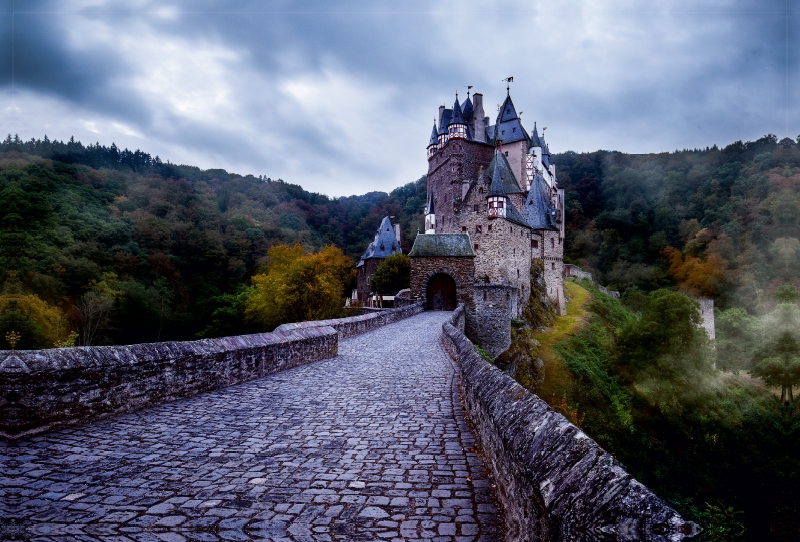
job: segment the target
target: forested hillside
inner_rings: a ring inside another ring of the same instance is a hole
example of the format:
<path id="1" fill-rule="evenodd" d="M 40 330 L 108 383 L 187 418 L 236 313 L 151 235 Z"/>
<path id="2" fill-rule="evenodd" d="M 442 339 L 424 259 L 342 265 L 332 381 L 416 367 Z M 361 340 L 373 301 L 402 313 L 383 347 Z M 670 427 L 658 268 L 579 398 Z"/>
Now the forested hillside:
<path id="1" fill-rule="evenodd" d="M 424 178 L 390 192 L 334 199 L 282 181 L 165 163 L 147 154 L 98 145 L 84 146 L 78 142 L 55 143 L 46 139 L 26 142 L 7 138 L 0 147 L 0 279 L 3 284 L 0 320 L 0 334 L 13 330 L 22 333 L 18 348 L 47 348 L 81 325 L 77 308 L 102 311 L 93 343 L 130 343 L 172 339 L 185 339 L 261 329 L 243 318 L 235 296 L 264 263 L 269 247 L 299 244 L 311 252 L 334 244 L 354 261 L 364 251 L 383 215 L 396 216 L 404 229 L 404 250 L 408 251 L 425 198 Z M 94 292 L 100 307 L 79 307 L 82 298 Z"/>
<path id="2" fill-rule="evenodd" d="M 719 307 L 743 307 L 753 312 L 765 312 L 772 304 L 772 294 L 787 281 L 800 286 L 797 270 L 800 259 L 798 216 L 800 208 L 800 150 L 794 140 L 768 135 L 754 142 L 736 142 L 726 147 L 648 155 L 629 155 L 617 152 L 567 153 L 554 156 L 560 186 L 566 189 L 568 234 L 565 249 L 567 259 L 595 272 L 600 281 L 629 295 L 662 287 L 676 287 L 691 295 L 715 298 Z"/>
<path id="3" fill-rule="evenodd" d="M 142 151 L 45 139 L 25 141 L 9 137 L 0 144 L 0 278 L 3 284 L 0 332 L 17 331 L 23 334 L 18 348 L 48 347 L 80 325 L 75 308 L 92 291 L 111 304 L 93 336 L 96 343 L 128 343 L 169 339 L 185 339 L 261 329 L 244 316 L 241 292 L 252 284 L 250 278 L 266 264 L 267 251 L 271 246 L 300 244 L 310 253 L 332 244 L 355 262 L 385 214 L 402 224 L 404 250 L 408 250 L 419 225 L 425 198 L 425 177 L 388 193 L 379 192 L 343 198 L 329 198 L 283 181 L 167 163 Z M 554 156 L 559 182 L 567 192 L 567 260 L 583 266 L 604 283 L 623 292 L 623 300 L 634 309 L 644 293 L 662 286 L 716 299 L 720 308 L 742 307 L 754 315 L 769 311 L 774 304 L 772 294 L 786 281 L 800 286 L 795 270 L 800 262 L 799 222 L 800 150 L 793 140 L 766 136 L 757 141 L 712 148 L 650 155 L 632 155 L 608 151 L 580 154 L 569 152 Z"/>

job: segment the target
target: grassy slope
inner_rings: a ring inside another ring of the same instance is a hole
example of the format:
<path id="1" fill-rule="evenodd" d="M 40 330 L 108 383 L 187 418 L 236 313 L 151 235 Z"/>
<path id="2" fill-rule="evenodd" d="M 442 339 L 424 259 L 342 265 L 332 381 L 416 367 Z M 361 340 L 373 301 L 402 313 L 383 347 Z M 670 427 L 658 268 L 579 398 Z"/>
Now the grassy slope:
<path id="1" fill-rule="evenodd" d="M 545 379 L 539 391 L 539 395 L 551 405 L 555 405 L 560 402 L 571 380 L 571 374 L 565 366 L 563 361 L 553 349 L 554 346 L 580 331 L 586 325 L 591 314 L 586 310 L 586 305 L 592 301 L 593 297 L 591 293 L 573 281 L 565 281 L 566 294 L 568 299 L 566 316 L 556 316 L 553 326 L 544 331 L 536 333 L 534 337 L 540 344 L 539 356 L 544 361 Z"/>

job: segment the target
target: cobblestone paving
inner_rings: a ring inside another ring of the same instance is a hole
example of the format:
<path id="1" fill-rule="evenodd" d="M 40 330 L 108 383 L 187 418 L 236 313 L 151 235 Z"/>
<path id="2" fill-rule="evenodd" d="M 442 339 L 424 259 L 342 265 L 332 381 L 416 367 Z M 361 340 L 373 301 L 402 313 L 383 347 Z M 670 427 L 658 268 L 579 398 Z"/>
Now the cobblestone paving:
<path id="1" fill-rule="evenodd" d="M 460 410 L 454 366 L 438 342 L 441 325 L 449 313 L 425 313 L 340 342 L 340 356 L 228 389 L 13 444 L 0 444 L 0 538 L 51 540 L 124 540 L 155 541 L 268 540 L 281 541 L 382 540 L 485 541 L 501 539 L 501 519 L 494 503 L 494 492 L 483 463 L 473 450 L 474 440 Z M 8 523 L 12 518 L 24 523 L 16 526 Z"/>

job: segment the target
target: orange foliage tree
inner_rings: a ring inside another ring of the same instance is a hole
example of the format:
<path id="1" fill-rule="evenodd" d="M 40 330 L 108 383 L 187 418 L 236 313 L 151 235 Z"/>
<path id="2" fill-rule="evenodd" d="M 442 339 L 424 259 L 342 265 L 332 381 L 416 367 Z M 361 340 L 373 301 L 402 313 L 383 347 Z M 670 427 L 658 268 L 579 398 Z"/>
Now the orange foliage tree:
<path id="1" fill-rule="evenodd" d="M 704 297 L 716 297 L 721 293 L 722 287 L 726 279 L 728 264 L 726 260 L 715 254 L 709 254 L 705 259 L 695 256 L 688 255 L 684 256 L 680 250 L 672 247 L 667 247 L 662 250 L 662 254 L 669 264 L 669 272 L 676 281 L 681 291 L 687 294 Z"/>
<path id="2" fill-rule="evenodd" d="M 245 305 L 245 316 L 271 330 L 283 323 L 331 318 L 341 316 L 343 311 L 345 290 L 350 284 L 355 274 L 352 261 L 338 248 L 331 245 L 327 246 L 317 253 L 307 253 L 300 244 L 292 246 L 276 245 L 267 252 L 267 264 L 262 272 L 252 277 L 252 286 Z"/>

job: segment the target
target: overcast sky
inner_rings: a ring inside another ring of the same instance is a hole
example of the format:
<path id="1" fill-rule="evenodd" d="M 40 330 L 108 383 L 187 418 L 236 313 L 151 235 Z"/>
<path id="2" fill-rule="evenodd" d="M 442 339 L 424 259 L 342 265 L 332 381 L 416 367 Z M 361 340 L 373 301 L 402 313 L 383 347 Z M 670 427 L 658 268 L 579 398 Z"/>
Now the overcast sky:
<path id="1" fill-rule="evenodd" d="M 452 106 L 457 91 L 463 100 L 467 84 L 483 94 L 487 114 L 493 117 L 506 92 L 502 78 L 514 76 L 510 92 L 526 128 L 545 127 L 551 152 L 606 149 L 635 153 L 660 152 L 756 139 L 768 133 L 795 138 L 800 134 L 800 17 L 786 0 L 690 0 L 416 1 L 402 0 L 302 1 L 0 0 L 3 21 L 0 30 L 0 129 L 25 138 L 75 139 L 144 150 L 172 162 L 280 178 L 334 196 L 389 190 L 414 180 L 427 171 L 425 149 L 438 105 Z"/>

